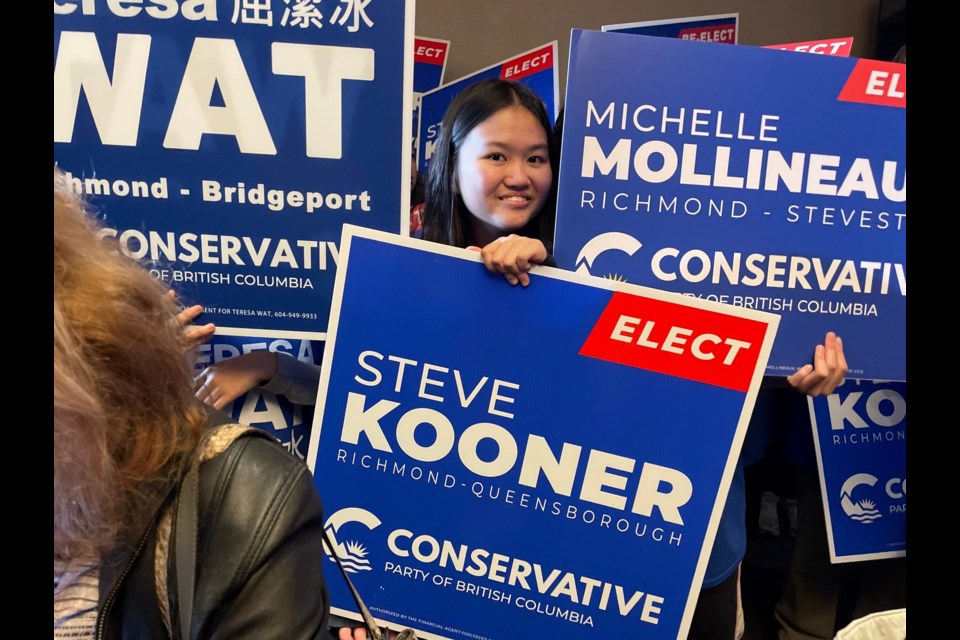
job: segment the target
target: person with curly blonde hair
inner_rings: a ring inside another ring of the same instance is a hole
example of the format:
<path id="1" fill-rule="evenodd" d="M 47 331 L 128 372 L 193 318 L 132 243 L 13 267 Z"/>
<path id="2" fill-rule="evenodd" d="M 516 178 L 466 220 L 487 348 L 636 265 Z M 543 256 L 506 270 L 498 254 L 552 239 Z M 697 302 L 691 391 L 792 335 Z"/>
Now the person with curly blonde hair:
<path id="1" fill-rule="evenodd" d="M 54 184 L 54 637 L 89 638 L 135 637 L 250 637 L 325 638 L 329 608 L 322 570 L 322 507 L 307 468 L 264 432 L 226 424 L 194 397 L 192 370 L 184 354 L 187 338 L 178 319 L 175 302 L 161 283 L 98 234 L 100 227 L 55 167 Z M 181 521 L 181 484 L 192 464 L 199 470 L 195 522 Z M 176 554 L 183 539 L 191 553 Z M 207 436 L 233 429 L 229 438 Z M 196 566 L 181 562 L 189 556 Z"/>
<path id="2" fill-rule="evenodd" d="M 162 286 L 128 258 L 96 241 L 96 226 L 83 212 L 80 201 L 58 183 L 55 174 L 54 217 L 54 556 L 72 557 L 102 553 L 112 548 L 144 514 L 136 513 L 149 493 L 164 489 L 167 470 L 175 467 L 196 444 L 206 415 L 194 402 L 189 369 L 184 359 L 170 356 L 181 349 L 182 330 L 172 319 L 177 310 Z"/>

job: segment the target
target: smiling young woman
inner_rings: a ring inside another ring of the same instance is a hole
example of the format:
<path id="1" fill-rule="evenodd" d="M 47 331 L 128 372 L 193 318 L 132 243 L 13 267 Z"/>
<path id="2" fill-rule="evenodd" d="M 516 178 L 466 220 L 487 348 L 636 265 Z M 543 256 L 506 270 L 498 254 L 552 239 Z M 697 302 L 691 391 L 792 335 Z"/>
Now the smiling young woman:
<path id="1" fill-rule="evenodd" d="M 471 216 L 467 222 L 473 244 L 484 245 L 524 227 L 540 213 L 549 195 L 553 180 L 553 172 L 550 165 L 547 135 L 534 115 L 523 107 L 515 106 L 499 110 L 471 130 L 460 147 L 454 174 L 454 187 Z"/>
<path id="2" fill-rule="evenodd" d="M 535 92 L 522 84 L 496 79 L 487 79 L 475 83 L 458 94 L 447 110 L 428 173 L 423 232 L 423 239 L 453 246 L 480 248 L 487 268 L 504 274 L 510 283 L 525 285 L 530 281 L 526 273 L 535 264 L 550 264 L 555 214 L 556 177 L 559 148 L 554 141 L 550 119 L 542 102 Z"/>

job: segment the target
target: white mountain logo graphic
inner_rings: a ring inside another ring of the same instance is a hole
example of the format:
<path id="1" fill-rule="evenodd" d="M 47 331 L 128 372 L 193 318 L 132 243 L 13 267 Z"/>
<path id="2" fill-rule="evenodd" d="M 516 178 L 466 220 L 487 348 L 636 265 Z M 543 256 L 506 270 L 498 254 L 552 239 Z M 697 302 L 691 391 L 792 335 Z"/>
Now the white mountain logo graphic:
<path id="1" fill-rule="evenodd" d="M 844 482 L 841 488 L 841 506 L 843 510 L 851 519 L 865 524 L 869 524 L 880 518 L 881 514 L 876 508 L 876 503 L 868 499 L 854 500 L 852 493 L 858 487 L 864 485 L 871 487 L 875 485 L 878 479 L 870 474 L 860 473 L 852 476 Z"/>
<path id="2" fill-rule="evenodd" d="M 339 510 L 328 517 L 324 527 L 334 547 L 333 551 L 325 544 L 326 551 L 331 555 L 335 552 L 347 572 L 355 573 L 372 570 L 371 563 L 367 558 L 368 552 L 367 548 L 358 541 L 348 540 L 344 542 L 340 542 L 337 536 L 344 525 L 355 522 L 364 525 L 368 530 L 372 530 L 381 524 L 381 520 L 371 512 L 357 507 L 347 507 Z M 335 561 L 331 556 L 330 561 Z"/>
<path id="3" fill-rule="evenodd" d="M 604 252 L 613 250 L 621 251 L 632 257 L 642 246 L 642 243 L 632 236 L 621 232 L 607 232 L 590 239 L 582 248 L 576 260 L 576 272 L 585 275 L 600 275 L 592 273 L 591 269 L 598 256 Z M 603 277 L 618 281 L 627 281 L 619 274 L 609 274 Z"/>

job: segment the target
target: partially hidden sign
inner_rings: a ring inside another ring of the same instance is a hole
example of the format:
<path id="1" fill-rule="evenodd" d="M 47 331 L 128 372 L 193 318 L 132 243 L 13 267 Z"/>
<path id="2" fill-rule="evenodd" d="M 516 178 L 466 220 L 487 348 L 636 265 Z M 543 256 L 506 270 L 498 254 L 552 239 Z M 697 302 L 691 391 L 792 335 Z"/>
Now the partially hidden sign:
<path id="1" fill-rule="evenodd" d="M 807 41 L 773 45 L 765 45 L 764 48 L 770 48 L 798 52 L 805 52 L 817 54 L 838 56 L 843 57 L 848 57 L 852 50 L 854 37 L 847 37 L 843 38 L 838 38 L 821 40 Z"/>
<path id="2" fill-rule="evenodd" d="M 124 253 L 151 266 L 153 273 L 188 300 L 204 304 L 204 321 L 216 322 L 220 334 L 321 340 L 324 336 L 339 253 L 340 230 L 344 222 L 398 233 L 406 229 L 409 209 L 413 47 L 413 0 L 343 3 L 214 1 L 204 2 L 58 2 L 54 4 L 54 160 L 67 174 L 68 182 L 104 216 L 105 234 L 115 237 Z"/>
<path id="3" fill-rule="evenodd" d="M 852 378 L 905 379 L 906 265 L 906 66 L 895 63 L 634 35 L 573 30 L 562 143 L 555 245 L 558 266 L 725 303 L 778 313 L 784 319 L 766 373 L 786 376 L 812 361 L 813 349 L 830 330 L 841 336 Z"/>
<path id="4" fill-rule="evenodd" d="M 418 166 L 420 172 L 425 174 L 440 132 L 442 121 L 448 107 L 458 93 L 475 82 L 488 78 L 499 78 L 523 83 L 533 89 L 544 103 L 548 114 L 552 119 L 556 118 L 559 101 L 558 97 L 557 42 L 553 41 L 512 57 L 423 94 L 419 111 Z"/>
<path id="5" fill-rule="evenodd" d="M 906 382 L 847 380 L 827 397 L 808 398 L 817 454 L 831 562 L 842 563 L 906 556 L 906 511 L 907 491 L 906 468 Z"/>
<path id="6" fill-rule="evenodd" d="M 414 41 L 414 69 L 413 90 L 418 93 L 426 92 L 441 85 L 449 53 L 450 41 L 446 40 L 421 37 L 417 36 Z"/>
<path id="7" fill-rule="evenodd" d="M 602 26 L 601 31 L 663 37 L 727 44 L 736 44 L 738 40 L 738 31 L 739 13 L 721 14 L 624 23 Z"/>

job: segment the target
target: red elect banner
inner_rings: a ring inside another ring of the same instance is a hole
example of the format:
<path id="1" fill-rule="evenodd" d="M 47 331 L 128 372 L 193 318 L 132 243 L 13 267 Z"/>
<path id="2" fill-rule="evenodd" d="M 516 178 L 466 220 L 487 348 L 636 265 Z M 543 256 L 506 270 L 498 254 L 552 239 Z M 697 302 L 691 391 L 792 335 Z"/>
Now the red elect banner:
<path id="1" fill-rule="evenodd" d="M 906 64 L 882 61 L 861 59 L 857 63 L 847 80 L 839 95 L 837 100 L 903 108 L 906 108 Z"/>
<path id="2" fill-rule="evenodd" d="M 744 392 L 748 390 L 763 343 L 767 325 L 763 322 L 732 316 L 717 312 L 621 292 L 614 292 L 607 306 L 580 350 L 580 355 L 586 356 Z"/>
<path id="3" fill-rule="evenodd" d="M 415 38 L 414 51 L 415 49 L 415 62 L 442 65 L 444 62 L 447 50 L 448 42 Z"/>
<path id="4" fill-rule="evenodd" d="M 849 57 L 852 50 L 853 37 L 819 40 L 772 45 L 763 46 L 763 48 L 812 53 L 842 57 Z"/>
<path id="5" fill-rule="evenodd" d="M 684 29 L 679 32 L 679 39 L 719 43 L 727 43 L 734 44 L 736 41 L 736 23 L 728 25 L 716 25 L 699 27 L 695 27 Z"/>
<path id="6" fill-rule="evenodd" d="M 553 49 L 553 45 L 548 45 L 534 51 L 504 63 L 501 68 L 500 75 L 500 79 L 512 80 L 516 80 L 540 71 L 553 65 L 552 55 Z"/>

